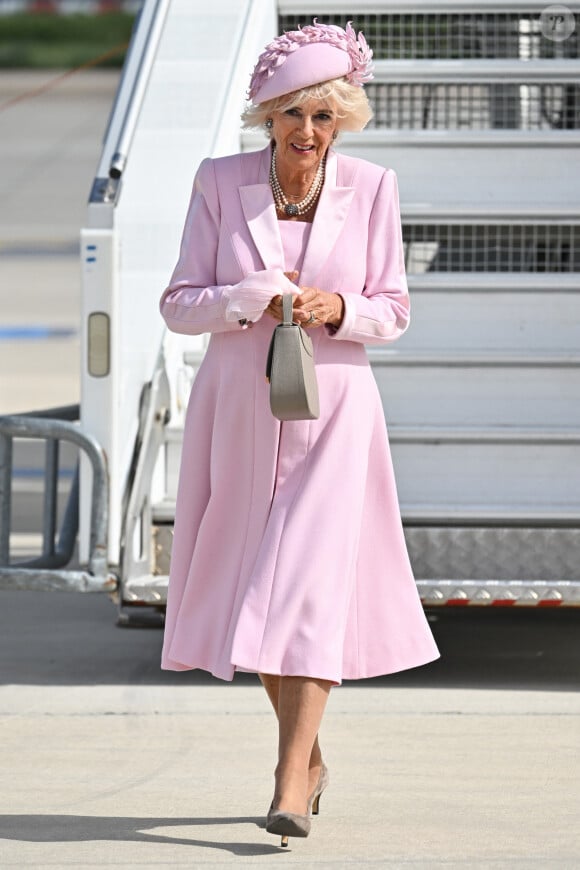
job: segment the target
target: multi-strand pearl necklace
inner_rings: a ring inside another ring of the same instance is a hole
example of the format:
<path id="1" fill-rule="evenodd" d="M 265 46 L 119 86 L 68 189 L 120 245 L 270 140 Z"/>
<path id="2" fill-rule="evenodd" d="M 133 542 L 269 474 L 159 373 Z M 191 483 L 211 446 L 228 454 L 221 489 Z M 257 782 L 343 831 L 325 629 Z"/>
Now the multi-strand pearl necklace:
<path id="1" fill-rule="evenodd" d="M 272 190 L 277 210 L 284 212 L 287 216 L 291 217 L 300 216 L 308 212 L 318 197 L 323 186 L 325 174 L 325 158 L 320 161 L 314 180 L 305 198 L 299 202 L 295 203 L 290 203 L 282 188 L 278 179 L 276 165 L 276 148 L 272 147 L 272 154 L 269 180 Z"/>

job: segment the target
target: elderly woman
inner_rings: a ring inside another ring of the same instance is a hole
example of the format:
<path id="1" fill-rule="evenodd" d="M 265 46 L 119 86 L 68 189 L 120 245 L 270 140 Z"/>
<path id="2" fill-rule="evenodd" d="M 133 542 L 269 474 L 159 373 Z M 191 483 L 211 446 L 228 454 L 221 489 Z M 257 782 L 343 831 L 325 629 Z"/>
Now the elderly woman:
<path id="1" fill-rule="evenodd" d="M 369 79 L 372 53 L 360 33 L 317 23 L 275 38 L 260 57 L 251 80 L 245 126 L 263 125 L 271 140 L 263 151 L 203 161 L 196 176 L 177 266 L 160 304 L 168 328 L 184 334 L 212 334 L 193 387 L 186 422 L 177 505 L 162 667 L 175 670 L 200 668 L 229 681 L 236 670 L 258 673 L 279 720 L 279 755 L 267 830 L 283 836 L 306 836 L 328 778 L 317 737 L 330 688 L 345 679 L 362 679 L 415 667 L 439 657 L 411 572 L 404 540 L 382 406 L 363 345 L 393 342 L 408 327 L 409 313 L 395 172 L 333 151 L 332 144 L 341 130 L 361 130 L 372 115 L 362 84 Z M 293 293 L 293 319 L 309 331 L 313 342 L 320 397 L 320 418 L 280 423 L 271 413 L 264 366 L 273 329 L 282 316 L 281 293 Z"/>

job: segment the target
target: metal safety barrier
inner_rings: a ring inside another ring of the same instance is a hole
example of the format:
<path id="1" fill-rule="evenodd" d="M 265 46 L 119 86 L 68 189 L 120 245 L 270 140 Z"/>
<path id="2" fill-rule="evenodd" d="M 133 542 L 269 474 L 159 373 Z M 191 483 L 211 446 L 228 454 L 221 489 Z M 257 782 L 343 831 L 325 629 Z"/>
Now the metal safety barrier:
<path id="1" fill-rule="evenodd" d="M 105 456 L 99 444 L 90 436 L 80 431 L 78 424 L 79 405 L 0 417 L 0 589 L 70 590 L 81 591 L 114 591 L 118 579 L 109 573 L 107 562 L 108 478 Z M 43 543 L 41 556 L 11 564 L 10 547 L 12 504 L 13 452 L 13 439 L 39 439 L 45 441 L 44 496 L 43 513 Z M 89 560 L 86 568 L 66 569 L 72 558 L 78 531 L 79 499 L 78 465 L 76 469 L 57 540 L 57 496 L 59 469 L 59 450 L 61 442 L 68 442 L 77 446 L 90 462 L 92 470 L 91 522 Z"/>

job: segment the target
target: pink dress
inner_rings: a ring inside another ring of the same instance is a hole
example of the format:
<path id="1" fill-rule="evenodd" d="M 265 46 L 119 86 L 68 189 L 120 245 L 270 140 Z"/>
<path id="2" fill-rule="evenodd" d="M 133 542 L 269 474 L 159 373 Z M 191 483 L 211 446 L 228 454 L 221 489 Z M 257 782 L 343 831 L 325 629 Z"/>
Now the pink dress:
<path id="1" fill-rule="evenodd" d="M 296 271 L 301 272 L 307 245 L 311 230 L 312 223 L 296 221 L 279 221 L 279 229 L 281 237 L 284 255 L 285 267 L 285 271 Z M 296 283 L 300 284 L 300 273 Z"/>
<path id="2" fill-rule="evenodd" d="M 329 156 L 325 183 L 313 224 L 277 221 L 268 181 L 269 151 L 205 161 L 197 175 L 177 268 L 162 298 L 161 310 L 170 329 L 189 334 L 211 333 L 210 343 L 192 389 L 185 427 L 170 576 L 162 667 L 175 670 L 201 668 L 229 681 L 236 670 L 316 677 L 334 682 L 376 676 L 425 664 L 439 655 L 422 608 L 406 550 L 382 405 L 364 345 L 392 341 L 406 328 L 409 313 L 395 175 L 371 164 L 333 154 Z M 301 284 L 342 293 L 346 312 L 339 329 L 311 329 L 322 411 L 318 420 L 279 423 L 271 414 L 264 368 L 275 320 L 263 312 L 273 294 L 293 289 L 282 273 L 299 267 Z M 238 322 L 245 317 L 254 322 L 249 329 Z"/>

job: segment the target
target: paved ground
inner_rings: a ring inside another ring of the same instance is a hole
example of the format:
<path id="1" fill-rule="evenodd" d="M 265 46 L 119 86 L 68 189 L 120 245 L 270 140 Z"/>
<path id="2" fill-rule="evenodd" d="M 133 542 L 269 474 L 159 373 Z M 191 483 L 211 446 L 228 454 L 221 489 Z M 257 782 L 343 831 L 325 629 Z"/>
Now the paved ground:
<path id="1" fill-rule="evenodd" d="M 0 75 L 0 190 L 3 206 L 0 216 L 0 237 L 2 247 L 43 243 L 46 250 L 66 251 L 67 246 L 77 241 L 85 210 L 119 76 L 118 71 L 84 71 L 68 78 L 56 86 L 36 95 L 36 91 L 52 83 L 58 74 L 54 72 L 2 71 Z"/>
<path id="2" fill-rule="evenodd" d="M 79 402 L 79 365 L 80 269 L 78 257 L 79 235 L 118 78 L 118 71 L 79 73 L 55 88 L 33 97 L 33 92 L 55 79 L 53 72 L 0 72 L 0 283 L 2 303 L 0 318 L 0 414 Z M 18 327 L 23 330 L 19 338 L 11 338 L 11 331 Z M 24 99 L 3 109 L 3 105 L 16 98 Z"/>
<path id="3" fill-rule="evenodd" d="M 114 607 L 105 597 L 4 592 L 0 600 L 0 705 L 3 754 L 0 769 L 0 860 L 1 867 L 191 867 L 243 865 L 272 868 L 288 863 L 301 867 L 462 868 L 576 870 L 580 863 L 577 792 L 580 769 L 580 656 L 577 615 L 564 612 L 442 612 L 432 626 L 444 657 L 433 665 L 374 681 L 351 683 L 333 691 L 321 737 L 332 780 L 309 840 L 292 842 L 287 855 L 261 827 L 271 794 L 275 749 L 275 725 L 264 694 L 251 675 L 239 675 L 231 686 L 201 673 L 176 674 L 159 671 L 160 630 L 115 628 Z"/>
<path id="4" fill-rule="evenodd" d="M 116 629 L 114 604 L 99 596 L 0 593 L 0 867 L 66 868 L 113 867 L 149 868 L 245 865 L 268 868 L 289 864 L 302 867 L 451 868 L 575 870 L 579 867 L 578 784 L 580 777 L 580 676 L 579 613 L 551 611 L 446 611 L 432 624 L 443 659 L 425 668 L 334 690 L 321 736 L 332 779 L 311 837 L 283 852 L 261 826 L 271 796 L 276 728 L 263 694 L 251 675 L 239 675 L 230 687 L 200 673 L 174 674 L 158 670 L 161 631 Z M 0 413 L 78 401 L 79 278 L 75 247 L 117 76 L 97 73 L 71 80 L 62 88 L 0 112 L 0 282 L 3 303 L 0 325 Z M 41 73 L 22 76 L 0 74 L 0 103 L 51 78 Z M 19 500 L 23 532 L 37 499 L 34 488 Z M 11 330 L 23 327 L 25 335 L 17 340 Z"/>
<path id="5" fill-rule="evenodd" d="M 303 867 L 466 868 L 578 868 L 580 860 L 580 835 L 577 822 L 579 696 L 563 693 L 344 688 L 334 691 L 322 736 L 332 781 L 309 840 L 291 840 L 289 854 L 279 849 L 275 838 L 262 831 L 264 814 L 271 798 L 274 737 L 273 721 L 260 688 L 245 686 L 154 687 L 7 688 L 2 691 L 4 764 L 0 822 L 3 867 L 189 867 L 245 865 L 268 868 L 291 865 Z"/>

